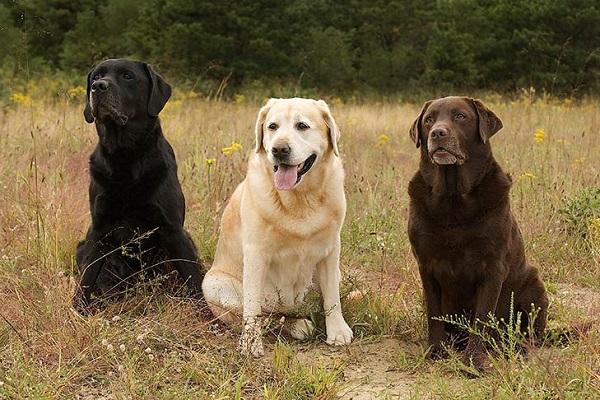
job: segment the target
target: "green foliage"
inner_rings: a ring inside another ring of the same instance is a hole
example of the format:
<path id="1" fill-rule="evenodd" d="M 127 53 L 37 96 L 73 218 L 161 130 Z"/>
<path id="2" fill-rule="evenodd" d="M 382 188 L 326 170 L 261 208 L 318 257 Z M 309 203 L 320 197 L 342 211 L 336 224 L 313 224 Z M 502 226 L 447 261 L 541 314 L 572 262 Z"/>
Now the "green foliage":
<path id="1" fill-rule="evenodd" d="M 12 58 L 12 72 L 19 71 L 14 65 L 27 65 L 30 71 L 38 64 L 82 73 L 101 58 L 127 56 L 141 58 L 160 65 L 171 77 L 205 87 L 201 82 L 222 83 L 230 95 L 257 81 L 300 86 L 300 91 L 317 90 L 345 94 L 377 92 L 384 95 L 422 91 L 444 94 L 451 91 L 482 90 L 513 92 L 530 87 L 559 96 L 597 95 L 600 91 L 600 54 L 597 43 L 600 32 L 600 7 L 596 0 L 536 0 L 528 2 L 509 0 L 446 0 L 430 1 L 402 0 L 362 2 L 351 0 L 336 2 L 324 0 L 277 1 L 139 0 L 84 0 L 76 2 L 61 0 L 22 0 L 0 4 L 0 28 L 3 38 L 0 48 L 0 63 Z"/>
<path id="2" fill-rule="evenodd" d="M 594 218 L 600 218 L 600 188 L 588 188 L 583 190 L 575 197 L 565 200 L 564 204 L 559 211 L 561 215 L 569 233 L 582 238 L 586 238 L 589 233 L 590 224 Z"/>

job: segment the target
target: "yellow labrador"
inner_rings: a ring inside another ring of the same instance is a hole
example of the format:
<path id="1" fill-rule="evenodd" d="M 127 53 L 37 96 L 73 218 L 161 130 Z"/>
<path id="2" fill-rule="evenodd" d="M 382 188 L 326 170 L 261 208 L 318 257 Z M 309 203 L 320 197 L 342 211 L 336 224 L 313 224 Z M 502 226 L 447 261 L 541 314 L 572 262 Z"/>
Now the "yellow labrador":
<path id="1" fill-rule="evenodd" d="M 259 112 L 255 128 L 256 140 L 255 151 L 250 158 L 246 177 L 236 189 L 225 210 L 221 221 L 220 234 L 214 262 L 203 281 L 203 293 L 213 313 L 226 323 L 238 327 L 243 323 L 240 345 L 243 352 L 261 356 L 263 352 L 260 316 L 265 313 L 285 313 L 298 308 L 313 280 L 313 271 L 317 269 L 326 317 L 327 343 L 335 345 L 345 345 L 351 342 L 354 334 L 342 316 L 339 291 L 340 279 L 339 259 L 340 251 L 340 231 L 345 217 L 346 203 L 343 185 L 344 173 L 337 146 L 340 133 L 327 104 L 321 100 L 294 98 L 290 99 L 270 99 Z M 313 326 L 308 319 L 287 319 L 283 326 L 294 338 L 303 339 L 312 334 Z"/>

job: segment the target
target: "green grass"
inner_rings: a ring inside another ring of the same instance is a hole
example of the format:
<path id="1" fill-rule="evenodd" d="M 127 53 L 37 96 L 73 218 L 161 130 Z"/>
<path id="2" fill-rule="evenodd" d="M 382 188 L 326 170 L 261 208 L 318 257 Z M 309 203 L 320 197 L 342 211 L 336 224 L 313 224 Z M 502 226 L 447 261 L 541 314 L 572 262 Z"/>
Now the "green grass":
<path id="1" fill-rule="evenodd" d="M 420 105 L 387 103 L 351 104 L 331 100 L 333 112 L 342 130 L 341 150 L 345 163 L 348 212 L 342 235 L 343 288 L 345 315 L 358 337 L 348 349 L 331 349 L 323 343 L 324 320 L 317 296 L 310 297 L 305 310 L 317 324 L 317 335 L 303 344 L 275 335 L 267 336 L 267 356 L 258 360 L 242 358 L 237 351 L 237 335 L 218 324 L 205 312 L 154 285 L 140 287 L 124 301 L 112 305 L 97 315 L 83 319 L 69 307 L 75 275 L 74 249 L 89 225 L 87 158 L 96 142 L 95 130 L 83 121 L 82 105 L 67 96 L 52 100 L 33 98 L 31 103 L 4 105 L 0 110 L 0 338 L 0 398 L 67 399 L 81 398 L 184 399 L 208 398 L 329 399 L 349 393 L 375 393 L 373 398 L 431 398 L 582 399 L 598 397 L 600 362 L 598 327 L 582 338 L 561 347 L 549 347 L 525 357 L 495 357 L 492 371 L 477 379 L 465 379 L 457 354 L 442 362 L 425 360 L 426 334 L 419 277 L 406 235 L 407 183 L 417 167 L 418 154 L 407 133 Z M 550 325 L 558 329 L 597 315 L 597 303 L 585 304 L 588 299 L 600 299 L 600 235 L 594 233 L 595 220 L 579 216 L 575 224 L 590 234 L 577 235 L 561 210 L 600 185 L 600 105 L 594 101 L 580 104 L 490 99 L 489 105 L 502 118 L 505 128 L 491 140 L 498 160 L 513 177 L 512 206 L 524 235 L 529 261 L 538 266 L 551 295 Z M 219 217 L 228 198 L 245 173 L 247 156 L 252 147 L 254 118 L 260 104 L 211 102 L 178 94 L 162 114 L 163 128 L 176 153 L 187 204 L 186 226 L 192 235 L 206 264 L 210 265 L 217 240 Z M 220 150 L 235 141 L 243 146 L 242 150 L 226 156 Z M 533 132 L 543 127 L 545 139 L 536 144 Z"/>

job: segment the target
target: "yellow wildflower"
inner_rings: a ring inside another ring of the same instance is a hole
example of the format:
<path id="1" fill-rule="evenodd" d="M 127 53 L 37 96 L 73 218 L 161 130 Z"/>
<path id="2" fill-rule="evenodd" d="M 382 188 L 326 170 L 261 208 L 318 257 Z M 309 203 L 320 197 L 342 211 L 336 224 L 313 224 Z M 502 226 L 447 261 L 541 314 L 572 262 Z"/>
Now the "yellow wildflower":
<path id="1" fill-rule="evenodd" d="M 537 128 L 535 131 L 534 135 L 534 139 L 536 143 L 542 143 L 546 137 L 546 134 L 544 129 L 542 128 Z"/>
<path id="2" fill-rule="evenodd" d="M 241 94 L 236 94 L 233 99 L 235 104 L 241 104 L 245 103 L 246 97 L 245 99 L 245 95 Z"/>
<path id="3" fill-rule="evenodd" d="M 205 160 L 207 165 L 210 166 L 211 166 L 216 163 L 216 159 L 214 158 L 209 158 Z"/>
<path id="4" fill-rule="evenodd" d="M 241 150 L 243 147 L 240 143 L 233 141 L 230 146 L 229 146 L 222 148 L 222 153 L 227 156 L 229 156 Z"/>
<path id="5" fill-rule="evenodd" d="M 589 222 L 589 227 L 590 237 L 592 244 L 594 244 L 599 247 L 598 248 L 600 251 L 600 217 L 594 217 L 596 218 L 592 218 Z"/>
<path id="6" fill-rule="evenodd" d="M 520 176 L 523 178 L 527 178 L 531 180 L 538 178 L 531 172 L 525 172 Z"/>
<path id="7" fill-rule="evenodd" d="M 343 104 L 343 100 L 339 97 L 335 97 L 331 100 L 331 104 L 335 106 L 338 106 Z"/>
<path id="8" fill-rule="evenodd" d="M 379 147 L 383 147 L 390 142 L 390 138 L 389 136 L 385 134 L 382 134 L 378 136 L 377 142 L 377 146 Z"/>
<path id="9" fill-rule="evenodd" d="M 32 103 L 32 98 L 29 96 L 23 93 L 19 92 L 14 92 L 10 97 L 10 99 L 13 103 L 23 105 L 28 105 Z"/>
<path id="10" fill-rule="evenodd" d="M 72 99 L 78 97 L 83 96 L 85 93 L 86 95 L 86 90 L 84 87 L 80 86 L 76 86 L 67 90 L 67 93 L 68 97 Z"/>

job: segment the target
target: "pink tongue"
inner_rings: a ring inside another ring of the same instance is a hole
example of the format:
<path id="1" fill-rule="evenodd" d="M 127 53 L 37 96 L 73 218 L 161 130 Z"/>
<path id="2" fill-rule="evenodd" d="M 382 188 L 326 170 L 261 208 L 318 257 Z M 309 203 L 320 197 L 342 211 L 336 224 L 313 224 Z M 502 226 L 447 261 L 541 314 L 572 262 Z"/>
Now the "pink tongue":
<path id="1" fill-rule="evenodd" d="M 296 183 L 297 179 L 297 174 L 298 170 L 297 166 L 288 166 L 280 165 L 277 170 L 274 174 L 274 179 L 275 185 L 278 190 L 289 190 L 293 188 Z"/>

